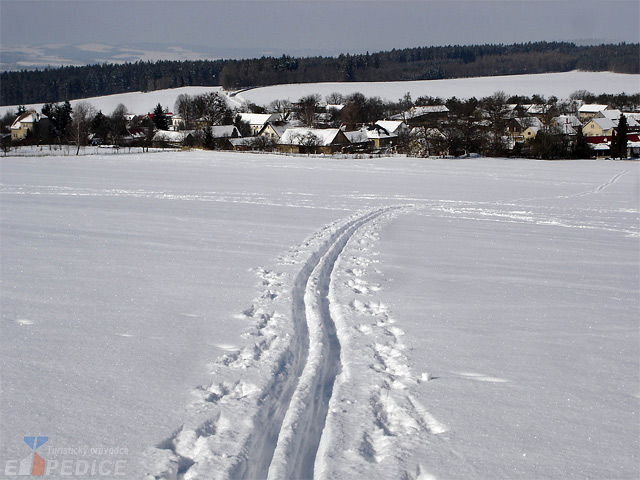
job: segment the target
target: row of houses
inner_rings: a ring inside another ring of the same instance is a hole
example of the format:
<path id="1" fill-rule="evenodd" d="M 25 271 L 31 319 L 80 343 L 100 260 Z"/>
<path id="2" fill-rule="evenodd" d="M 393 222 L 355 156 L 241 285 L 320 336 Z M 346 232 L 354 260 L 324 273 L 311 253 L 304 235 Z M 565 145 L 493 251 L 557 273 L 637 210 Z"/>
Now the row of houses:
<path id="1" fill-rule="evenodd" d="M 445 138 L 439 129 L 446 128 L 450 110 L 444 105 L 429 106 L 415 106 L 387 120 L 382 120 L 350 130 L 344 124 L 339 128 L 305 128 L 290 113 L 239 113 L 240 120 L 249 126 L 250 136 L 243 137 L 237 127 L 233 125 L 207 127 L 203 125 L 195 130 L 181 130 L 183 124 L 179 115 L 170 115 L 170 130 L 157 131 L 153 137 L 153 143 L 157 146 L 192 146 L 203 142 L 199 137 L 205 129 L 209 138 L 215 141 L 216 148 L 247 150 L 257 148 L 292 153 L 322 153 L 380 151 L 394 149 L 419 129 L 432 138 Z M 509 147 L 532 140 L 542 131 L 564 136 L 570 139 L 575 138 L 579 129 L 596 156 L 606 156 L 617 129 L 622 112 L 605 105 L 586 104 L 579 109 L 576 115 L 562 115 L 549 119 L 547 105 L 505 105 L 503 111 L 505 122 L 504 140 Z M 20 114 L 11 126 L 11 140 L 16 141 L 24 138 L 36 129 L 46 128 L 48 120 L 44 115 L 33 111 Z M 640 156 L 640 114 L 624 113 L 628 127 L 629 156 Z M 146 138 L 144 128 L 128 128 L 125 137 L 132 142 Z M 485 119 L 477 122 L 479 126 L 490 121 Z M 437 151 L 438 155 L 447 151 Z"/>
<path id="2" fill-rule="evenodd" d="M 216 142 L 219 148 L 245 151 L 258 148 L 288 153 L 316 153 L 331 154 L 340 152 L 349 153 L 382 150 L 395 146 L 401 134 L 409 130 L 402 121 L 386 121 L 367 126 L 355 131 L 345 131 L 339 128 L 312 128 L 299 126 L 294 122 L 276 120 L 262 124 L 259 128 L 254 122 L 252 129 L 254 136 L 242 137 L 236 126 L 218 126 L 208 127 L 209 138 Z M 197 136 L 202 134 L 202 130 L 191 130 L 167 131 L 161 130 L 154 135 L 153 140 L 155 146 L 189 146 L 198 142 Z"/>

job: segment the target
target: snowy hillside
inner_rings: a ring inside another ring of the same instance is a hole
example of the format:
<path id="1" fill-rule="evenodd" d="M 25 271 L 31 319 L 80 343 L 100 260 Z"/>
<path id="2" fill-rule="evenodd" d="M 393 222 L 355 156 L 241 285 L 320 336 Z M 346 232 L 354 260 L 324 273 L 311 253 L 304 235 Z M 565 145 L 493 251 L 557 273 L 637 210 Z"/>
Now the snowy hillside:
<path id="1" fill-rule="evenodd" d="M 640 386 L 639 280 L 639 163 L 614 161 L 428 160 L 401 157 L 353 160 L 201 151 L 136 155 L 0 159 L 1 305 L 0 468 L 7 476 L 35 465 L 34 448 L 43 459 L 50 478 L 66 478 L 61 469 L 103 468 L 108 478 L 185 479 L 269 478 L 372 479 L 639 478 Z"/>
<path id="2" fill-rule="evenodd" d="M 376 96 L 390 100 L 398 100 L 408 91 L 414 99 L 424 95 L 446 99 L 454 96 L 462 98 L 490 96 L 497 91 L 503 91 L 509 95 L 522 95 L 529 96 L 536 94 L 561 98 L 568 98 L 570 94 L 578 90 L 585 90 L 595 93 L 640 93 L 640 75 L 630 75 L 605 72 L 575 72 L 532 75 L 520 75 L 406 82 L 336 83 L 324 83 L 262 87 L 239 94 L 238 99 L 247 100 L 260 105 L 267 105 L 275 99 L 287 99 L 294 101 L 305 95 L 317 93 L 324 97 L 333 92 L 339 92 L 346 95 L 359 91 L 368 97 Z"/>
<path id="3" fill-rule="evenodd" d="M 231 95 L 228 99 L 231 106 L 238 106 L 246 101 L 265 106 L 275 99 L 285 99 L 296 101 L 303 96 L 316 93 L 323 97 L 335 91 L 347 95 L 356 92 L 360 92 L 369 97 L 378 96 L 386 100 L 397 101 L 408 91 L 414 99 L 420 96 L 425 95 L 446 99 L 454 96 L 461 98 L 490 96 L 497 91 L 503 91 L 510 95 L 522 95 L 529 96 L 536 94 L 561 98 L 568 98 L 570 94 L 578 90 L 586 90 L 595 94 L 608 93 L 640 93 L 640 75 L 619 74 L 606 72 L 575 72 L 532 75 L 524 75 L 406 82 L 320 83 L 270 86 L 257 88 Z M 183 93 L 194 95 L 210 91 L 221 91 L 220 87 L 185 87 L 177 89 L 120 94 L 84 100 L 108 115 L 121 103 L 125 105 L 131 113 L 142 114 L 150 112 L 158 103 L 172 110 L 178 96 Z M 17 106 L 0 107 L 0 117 L 7 111 L 15 111 Z M 39 111 L 43 104 L 36 104 L 28 106 Z"/>

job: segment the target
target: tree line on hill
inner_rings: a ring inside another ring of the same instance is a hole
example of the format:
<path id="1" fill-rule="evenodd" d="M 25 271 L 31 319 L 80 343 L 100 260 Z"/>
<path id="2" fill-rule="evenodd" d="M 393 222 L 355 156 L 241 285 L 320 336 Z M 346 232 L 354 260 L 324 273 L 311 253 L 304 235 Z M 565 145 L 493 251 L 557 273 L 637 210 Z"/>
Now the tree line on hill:
<path id="1" fill-rule="evenodd" d="M 564 42 L 535 42 L 522 44 L 425 47 L 399 49 L 369 54 L 342 54 L 336 57 L 292 57 L 288 55 L 239 60 L 138 62 L 121 64 L 106 64 L 77 67 L 48 68 L 43 70 L 3 72 L 0 76 L 0 104 L 7 105 L 52 102 L 137 91 L 149 91 L 187 86 L 221 86 L 228 89 L 291 83 L 371 81 L 400 81 L 557 72 L 574 70 L 640 73 L 640 44 L 614 44 L 594 46 L 580 46 Z"/>

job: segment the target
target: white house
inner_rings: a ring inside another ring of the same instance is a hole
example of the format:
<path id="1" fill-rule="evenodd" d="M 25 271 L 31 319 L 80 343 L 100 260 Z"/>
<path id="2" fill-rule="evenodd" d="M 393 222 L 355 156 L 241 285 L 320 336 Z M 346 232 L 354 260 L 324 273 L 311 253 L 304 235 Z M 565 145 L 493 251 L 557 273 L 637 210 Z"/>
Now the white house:
<path id="1" fill-rule="evenodd" d="M 275 122 L 283 119 L 281 113 L 267 114 L 245 113 L 240 113 L 238 114 L 243 122 L 248 123 L 251 129 L 251 135 L 256 136 L 268 122 Z"/>

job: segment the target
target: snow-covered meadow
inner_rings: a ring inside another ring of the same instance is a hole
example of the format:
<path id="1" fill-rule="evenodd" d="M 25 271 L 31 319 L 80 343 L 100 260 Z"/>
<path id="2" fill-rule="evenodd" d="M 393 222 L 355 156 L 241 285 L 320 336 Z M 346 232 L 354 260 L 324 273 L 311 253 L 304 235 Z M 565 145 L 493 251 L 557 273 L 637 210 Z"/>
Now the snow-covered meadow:
<path id="1" fill-rule="evenodd" d="M 1 339 L 0 471 L 9 477 L 31 452 L 22 437 L 40 435 L 49 438 L 38 450 L 52 476 L 97 464 L 115 478 L 410 478 L 638 478 L 640 384 L 639 281 L 639 163 L 591 160 L 558 162 L 497 159 L 433 160 L 405 158 L 339 159 L 214 152 L 168 152 L 140 155 L 0 159 Z"/>

